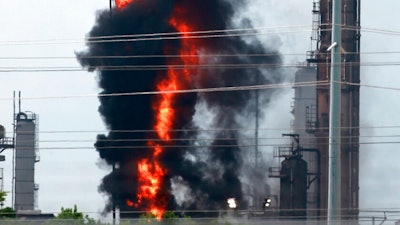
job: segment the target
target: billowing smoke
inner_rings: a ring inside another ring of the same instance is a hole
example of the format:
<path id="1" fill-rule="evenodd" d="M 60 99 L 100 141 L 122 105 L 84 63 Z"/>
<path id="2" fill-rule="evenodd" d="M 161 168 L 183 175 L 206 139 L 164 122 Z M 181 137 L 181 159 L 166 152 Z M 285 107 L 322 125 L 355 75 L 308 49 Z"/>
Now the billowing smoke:
<path id="1" fill-rule="evenodd" d="M 172 56 L 182 54 L 180 50 L 187 40 L 195 47 L 199 67 L 190 69 L 190 81 L 182 80 L 184 89 L 198 89 L 222 87 L 237 87 L 280 82 L 281 77 L 275 69 L 266 67 L 256 67 L 255 64 L 280 64 L 281 58 L 272 50 L 268 50 L 253 36 L 228 35 L 227 29 L 240 28 L 251 28 L 251 23 L 245 19 L 238 23 L 232 23 L 236 16 L 235 9 L 243 8 L 246 2 L 239 0 L 206 0 L 198 1 L 176 0 L 135 0 L 123 9 L 99 12 L 96 25 L 90 31 L 87 51 L 76 54 L 81 65 L 89 70 L 98 72 L 98 84 L 102 90 L 100 100 L 99 111 L 110 132 L 106 135 L 102 134 L 98 135 L 95 145 L 102 159 L 110 165 L 116 165 L 115 169 L 103 179 L 99 189 L 110 197 L 110 202 L 106 209 L 110 210 L 113 202 L 122 210 L 144 209 L 139 205 L 126 203 L 138 201 L 137 193 L 140 185 L 138 181 L 138 161 L 146 157 L 151 158 L 152 151 L 148 144 L 149 140 L 157 142 L 157 136 L 154 131 L 155 118 L 154 105 L 157 95 L 142 94 L 111 96 L 115 94 L 148 92 L 157 91 L 157 85 L 166 75 L 166 66 L 170 63 L 185 64 L 183 59 L 170 60 Z M 175 94 L 173 103 L 174 117 L 170 139 L 160 157 L 161 164 L 167 171 L 157 194 L 158 200 L 164 202 L 167 210 L 182 209 L 226 209 L 226 198 L 234 197 L 240 202 L 241 207 L 247 207 L 249 186 L 265 186 L 265 171 L 250 170 L 251 175 L 257 174 L 260 184 L 250 184 L 249 169 L 254 156 L 250 159 L 250 152 L 254 147 L 254 140 L 248 139 L 249 135 L 248 129 L 254 129 L 253 125 L 256 105 L 261 109 L 266 109 L 272 90 L 258 90 L 259 104 L 255 103 L 256 90 L 185 93 Z M 171 25 L 171 17 L 190 27 L 190 31 L 214 31 L 222 37 L 208 37 L 185 39 L 175 37 L 180 35 L 163 36 L 162 33 L 177 33 L 176 26 Z M 144 34 L 159 34 L 147 38 Z M 200 116 L 198 111 L 208 112 Z M 123 35 L 139 35 L 126 37 Z"/>

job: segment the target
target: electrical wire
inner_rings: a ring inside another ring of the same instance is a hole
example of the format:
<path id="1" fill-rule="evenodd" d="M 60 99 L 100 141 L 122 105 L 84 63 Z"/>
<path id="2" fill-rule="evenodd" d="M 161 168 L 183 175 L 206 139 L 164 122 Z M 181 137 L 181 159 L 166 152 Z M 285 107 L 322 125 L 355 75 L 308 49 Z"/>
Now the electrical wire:
<path id="1" fill-rule="evenodd" d="M 122 42 L 148 41 L 159 40 L 193 39 L 212 38 L 229 37 L 244 36 L 259 35 L 278 34 L 298 32 L 310 32 L 314 30 L 311 28 L 309 29 L 281 31 L 257 32 L 261 30 L 266 30 L 290 28 L 295 28 L 310 27 L 310 25 L 294 25 L 290 26 L 270 27 L 249 28 L 241 29 L 209 30 L 202 31 L 184 32 L 157 33 L 145 34 L 119 35 L 102 36 L 87 38 L 85 43 L 99 43 Z M 83 39 L 61 39 L 57 40 L 53 39 L 48 39 L 46 40 L 36 40 L 14 41 L 0 41 L 0 46 L 25 45 L 42 45 L 65 44 L 83 43 Z M 398 36 L 400 35 L 400 31 L 371 28 L 361 28 L 353 26 L 342 26 L 343 30 L 358 31 L 370 33 L 374 33 Z M 329 31 L 332 29 L 323 29 L 320 28 L 318 32 Z M 333 24 L 321 24 L 319 27 L 330 26 Z M 242 33 L 232 33 L 233 32 L 244 32 Z"/>
<path id="2" fill-rule="evenodd" d="M 328 80 L 323 81 L 301 82 L 289 83 L 275 84 L 257 85 L 247 86 L 225 87 L 208 88 L 188 89 L 183 90 L 163 91 L 156 91 L 134 92 L 119 93 L 105 94 L 90 94 L 82 95 L 48 96 L 32 97 L 28 97 L 20 98 L 23 100 L 34 100 L 57 99 L 84 98 L 93 97 L 111 97 L 126 96 L 149 95 L 154 95 L 170 93 L 180 94 L 189 93 L 197 93 L 216 92 L 239 91 L 243 91 L 258 90 L 267 89 L 290 88 L 312 86 L 327 86 L 330 84 Z M 383 86 L 372 85 L 356 83 L 348 82 L 337 82 L 343 85 L 355 86 L 387 90 L 396 91 L 400 91 L 400 88 Z M 0 98 L 0 101 L 8 101 L 13 100 L 12 98 Z"/>
<path id="3" fill-rule="evenodd" d="M 74 56 L 6 56 L 0 57 L 0 60 L 59 60 L 72 59 L 75 61 L 78 59 L 126 59 L 149 58 L 208 58 L 212 58 L 219 57 L 217 58 L 242 57 L 251 57 L 258 58 L 276 56 L 304 56 L 304 53 L 285 53 L 275 52 L 277 53 L 253 54 L 246 54 L 242 53 L 232 54 L 210 54 L 188 55 L 108 55 L 86 56 L 80 56 L 82 55 Z M 393 54 L 400 54 L 400 51 L 384 51 L 380 52 L 376 51 L 370 52 L 346 52 L 345 55 L 358 55 L 356 54 L 365 55 L 377 55 L 384 54 L 382 55 Z M 332 53 L 326 53 L 318 52 L 319 55 L 329 55 Z"/>
<path id="4" fill-rule="evenodd" d="M 83 139 L 85 140 L 73 139 L 69 139 L 59 140 L 55 139 L 51 140 L 38 140 L 37 142 L 38 144 L 43 143 L 49 144 L 54 143 L 67 143 L 71 144 L 78 143 L 86 143 L 88 142 L 93 143 L 95 142 L 100 144 L 103 143 L 107 144 L 114 143 L 122 143 L 120 144 L 129 143 L 132 145 L 132 143 L 144 144 L 151 143 L 161 143 L 162 141 L 158 139 L 147 138 L 141 139 L 108 139 L 97 139 L 93 138 L 93 140 Z M 187 142 L 197 143 L 210 142 L 228 142 L 232 141 L 249 142 L 254 142 L 256 139 L 248 137 L 232 138 L 208 138 L 194 137 L 192 138 L 174 138 L 168 141 L 172 143 Z M 367 137 L 350 136 L 348 137 L 341 137 L 344 141 L 341 142 L 344 144 L 354 143 L 349 141 L 349 139 L 360 140 L 359 143 L 367 144 L 368 143 L 380 143 L 395 144 L 400 142 L 388 140 L 384 141 L 363 141 Z M 302 137 L 301 140 L 306 142 L 311 141 L 309 144 L 314 144 L 319 141 L 324 140 L 328 141 L 329 136 L 316 138 L 317 137 Z M 293 140 L 275 137 L 261 137 L 257 139 L 259 141 L 268 141 L 275 140 L 282 141 L 287 143 Z M 393 138 L 396 136 L 394 135 L 389 135 L 386 137 L 369 137 L 368 140 L 372 139 Z M 23 144 L 30 143 L 32 142 L 26 141 L 27 142 L 21 141 L 17 144 Z M 186 146 L 190 144 L 182 144 L 182 146 Z M 277 145 L 276 143 L 272 145 Z"/>
<path id="5" fill-rule="evenodd" d="M 160 91 L 131 92 L 125 93 L 100 94 L 79 95 L 71 96 L 59 96 L 37 97 L 25 97 L 20 99 L 25 100 L 39 100 L 48 99 L 73 98 L 96 97 L 111 97 L 126 96 L 149 95 L 154 95 L 172 93 L 176 94 L 193 93 L 219 92 L 234 91 L 245 91 L 266 89 L 287 88 L 313 86 L 319 85 L 320 86 L 328 85 L 329 83 L 326 81 L 313 81 L 311 82 L 302 82 L 290 83 L 272 84 L 258 85 L 244 86 L 224 87 L 206 88 L 188 89 L 182 90 Z M 5 101 L 12 100 L 12 98 L 0 98 L 0 101 Z"/>
<path id="6" fill-rule="evenodd" d="M 309 32 L 314 30 L 312 29 L 289 31 L 277 31 L 260 33 L 259 30 L 266 30 L 309 27 L 311 25 L 290 25 L 292 26 L 269 27 L 247 28 L 216 30 L 211 30 L 187 32 L 179 32 L 159 33 L 143 34 L 121 35 L 115 35 L 91 37 L 86 39 L 86 43 L 98 43 L 121 42 L 146 41 L 159 40 L 173 40 L 175 39 L 200 38 L 231 37 L 236 36 L 262 35 L 271 34 L 278 34 L 296 32 Z M 81 43 L 82 39 L 49 39 L 45 40 L 0 41 L 0 46 L 4 45 L 8 46 L 13 45 L 26 45 L 61 44 Z M 399 31 L 370 28 L 362 28 L 351 26 L 342 26 L 343 30 L 358 31 L 395 35 L 400 35 Z M 330 26 L 333 24 L 321 24 L 320 27 Z M 324 31 L 329 31 L 332 29 L 319 29 L 319 32 Z M 242 33 L 238 33 L 230 34 L 233 32 L 244 32 Z M 197 36 L 190 36 L 195 35 Z"/>
<path id="7" fill-rule="evenodd" d="M 263 34 L 276 34 L 289 32 L 308 32 L 312 31 L 312 29 L 289 31 L 277 31 L 271 32 L 257 33 L 257 31 L 263 30 L 286 29 L 309 27 L 311 25 L 291 25 L 289 26 L 269 27 L 247 28 L 230 29 L 210 30 L 199 31 L 185 32 L 168 32 L 160 33 L 140 34 L 122 35 L 118 35 L 100 36 L 90 37 L 86 39 L 86 43 L 100 43 L 141 41 L 160 40 L 171 40 L 189 38 L 201 38 L 222 37 L 245 36 Z M 36 40 L 0 41 L 0 46 L 25 45 L 37 45 L 60 44 L 69 44 L 82 43 L 84 40 L 80 39 L 58 39 Z M 242 33 L 233 33 L 235 32 L 244 32 Z"/>
<path id="8" fill-rule="evenodd" d="M 42 130 L 35 133 L 42 134 L 64 134 L 62 135 L 71 134 L 85 134 L 90 133 L 94 134 L 103 133 L 155 133 L 158 131 L 149 129 L 143 130 L 131 129 L 133 130 Z M 171 133 L 188 132 L 253 132 L 257 129 L 254 128 L 241 128 L 218 128 L 196 129 L 173 129 L 167 131 Z M 350 127 L 346 126 L 338 127 L 339 130 L 346 129 L 357 129 L 361 130 L 384 129 L 400 129 L 400 125 L 393 125 L 396 123 L 393 122 L 392 125 L 388 125 L 370 126 L 362 126 Z M 292 132 L 307 131 L 309 128 L 296 128 L 294 129 L 289 127 L 285 127 L 265 128 L 261 127 L 256 130 L 259 130 L 261 132 L 266 132 L 270 131 L 279 132 Z M 319 127 L 320 130 L 328 130 L 330 127 Z M 32 134 L 32 132 L 20 132 L 27 134 Z"/>
<path id="9" fill-rule="evenodd" d="M 281 143 L 257 144 L 199 144 L 193 145 L 174 144 L 176 145 L 170 144 L 171 145 L 157 143 L 157 147 L 160 147 L 164 149 L 210 149 L 212 151 L 219 148 L 232 148 L 232 150 L 236 148 L 241 149 L 252 148 L 247 151 L 253 151 L 254 147 L 285 147 L 289 148 L 292 145 Z M 122 145 L 120 146 L 116 145 L 114 146 L 96 146 L 98 147 L 92 146 L 63 146 L 39 147 L 38 149 L 39 151 L 46 150 L 44 151 L 51 150 L 90 150 L 94 149 L 101 150 L 108 150 L 117 149 L 121 150 L 126 149 L 126 150 L 147 149 L 152 149 L 156 146 L 148 145 Z M 389 144 L 391 145 L 396 144 L 400 144 L 400 141 L 372 141 L 370 142 L 358 142 L 357 145 L 380 145 Z M 354 142 L 342 142 L 342 145 L 350 144 L 354 144 Z M 330 143 L 326 143 L 327 145 Z"/>
<path id="10" fill-rule="evenodd" d="M 0 67 L 0 73 L 21 72 L 75 72 L 86 71 L 88 67 L 97 71 L 153 71 L 176 70 L 196 70 L 219 69 L 257 69 L 264 68 L 268 69 L 287 68 L 297 68 L 302 65 L 298 63 L 264 63 L 224 64 L 220 63 L 218 64 L 209 64 L 187 65 L 183 64 L 163 65 L 116 65 L 112 66 L 100 65 L 91 65 L 84 68 L 80 67 L 73 66 L 69 66 L 59 67 L 55 66 L 51 67 L 47 66 L 21 67 L 23 66 L 14 67 L 16 66 L 6 67 L 4 66 Z M 340 66 L 345 65 L 354 65 L 362 67 L 371 67 L 394 66 L 400 66 L 400 61 L 383 61 L 381 62 L 343 62 L 335 64 Z M 325 62 L 323 63 L 313 63 L 314 66 L 321 65 L 331 65 Z"/>
<path id="11" fill-rule="evenodd" d="M 58 56 L 36 56 L 27 57 L 29 56 L 11 57 L 0 57 L 0 60 L 8 59 L 19 60 L 31 60 L 35 59 L 39 60 L 48 59 L 50 60 L 53 59 L 57 60 L 62 59 L 75 59 L 73 60 L 82 59 L 122 59 L 145 58 L 200 58 L 219 57 L 223 58 L 228 57 L 261 57 L 280 56 L 283 54 L 279 53 L 267 53 L 265 54 L 212 54 L 190 55 L 119 55 L 105 56 L 107 55 L 101 56 Z M 289 53 L 285 55 L 305 55 L 303 54 L 295 53 L 291 54 Z"/>

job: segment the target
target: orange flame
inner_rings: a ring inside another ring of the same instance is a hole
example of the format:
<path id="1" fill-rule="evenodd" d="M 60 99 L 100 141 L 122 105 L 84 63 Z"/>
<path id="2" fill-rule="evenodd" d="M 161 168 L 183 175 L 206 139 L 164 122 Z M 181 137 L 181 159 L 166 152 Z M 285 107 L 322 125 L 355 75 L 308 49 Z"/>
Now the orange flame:
<path id="1" fill-rule="evenodd" d="M 173 91 L 178 90 L 177 79 L 176 75 L 173 70 L 169 69 L 167 73 L 168 78 L 162 81 L 157 87 L 159 91 L 163 92 L 167 92 L 162 94 L 157 106 L 155 107 L 158 112 L 157 117 L 157 122 L 155 127 L 157 134 L 161 139 L 166 141 L 170 140 L 170 135 L 168 132 L 172 127 L 173 124 L 174 110 L 172 107 L 172 103 L 174 94 L 167 91 Z"/>
<path id="2" fill-rule="evenodd" d="M 165 174 L 165 172 L 157 161 L 152 161 L 152 162 L 147 159 L 144 159 L 139 162 L 138 167 L 140 176 L 138 181 L 142 183 L 142 184 L 139 189 L 138 195 L 139 203 L 141 202 L 141 199 L 145 199 L 156 200 L 155 197 L 157 194 L 160 188 L 160 181 L 161 183 L 160 177 L 163 177 Z"/>
<path id="3" fill-rule="evenodd" d="M 129 4 L 135 0 L 115 0 L 115 4 L 118 9 L 121 9 L 125 7 Z"/>
<path id="4" fill-rule="evenodd" d="M 176 30 L 182 34 L 182 47 L 180 51 L 181 59 L 183 61 L 184 67 L 183 71 L 184 77 L 188 80 L 190 80 L 190 75 L 192 74 L 196 74 L 196 73 L 195 69 L 189 69 L 189 66 L 195 66 L 199 64 L 199 59 L 196 46 L 198 46 L 194 43 L 193 39 L 189 39 L 191 30 L 189 25 L 181 21 L 180 21 L 176 18 L 171 18 L 170 23 L 171 25 L 175 27 Z"/>
<path id="5" fill-rule="evenodd" d="M 162 92 L 153 105 L 153 109 L 156 114 L 154 128 L 158 137 L 162 142 L 166 143 L 171 141 L 171 131 L 173 128 L 175 116 L 174 103 L 176 100 L 176 94 L 170 91 L 174 91 L 187 88 L 191 80 L 190 77 L 197 72 L 191 66 L 199 65 L 199 59 L 197 53 L 197 48 L 193 40 L 188 38 L 191 30 L 189 25 L 180 21 L 176 18 L 172 18 L 169 22 L 178 32 L 182 33 L 182 44 L 179 52 L 180 58 L 170 58 L 167 62 L 169 66 L 164 78 L 157 84 L 157 90 Z M 165 199 L 159 199 L 162 184 L 165 176 L 168 171 L 162 167 L 159 157 L 165 150 L 161 145 L 150 141 L 146 144 L 152 147 L 153 152 L 151 157 L 140 161 L 138 165 L 138 175 L 139 187 L 137 195 L 138 200 L 136 204 L 128 200 L 126 205 L 137 207 L 145 201 L 149 203 L 147 210 L 153 214 L 160 221 L 166 209 L 166 204 Z M 123 7 L 134 0 L 119 0 L 116 7 Z M 174 50 L 164 49 L 165 54 L 174 54 Z M 183 69 L 175 69 L 173 65 L 180 65 L 183 64 Z"/>
<path id="6" fill-rule="evenodd" d="M 163 202 L 160 202 L 160 199 L 158 199 L 162 181 L 163 181 L 163 178 L 167 172 L 167 170 L 163 169 L 159 161 L 159 156 L 162 152 L 162 148 L 158 145 L 152 142 L 148 142 L 148 146 L 153 146 L 153 153 L 152 158 L 148 159 L 142 159 L 138 164 L 138 180 L 140 184 L 137 195 L 137 203 L 134 203 L 128 200 L 127 201 L 127 205 L 137 207 L 144 202 L 144 201 L 148 203 L 146 210 L 150 212 L 155 215 L 157 220 L 161 220 L 162 217 L 165 211 L 165 206 Z"/>

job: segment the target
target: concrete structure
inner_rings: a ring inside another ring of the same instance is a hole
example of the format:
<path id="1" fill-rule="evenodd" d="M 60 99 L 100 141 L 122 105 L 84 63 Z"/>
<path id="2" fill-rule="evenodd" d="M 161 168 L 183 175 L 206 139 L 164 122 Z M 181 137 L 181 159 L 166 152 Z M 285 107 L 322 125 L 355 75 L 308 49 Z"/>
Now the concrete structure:
<path id="1" fill-rule="evenodd" d="M 37 162 L 36 147 L 37 143 L 36 139 L 37 131 L 36 133 L 37 123 L 36 116 L 33 112 L 25 113 L 20 112 L 16 116 L 16 129 L 15 152 L 15 166 L 14 197 L 14 208 L 16 211 L 27 210 L 35 210 L 35 206 L 36 200 L 35 196 L 38 190 L 38 186 L 35 183 L 35 162 Z"/>

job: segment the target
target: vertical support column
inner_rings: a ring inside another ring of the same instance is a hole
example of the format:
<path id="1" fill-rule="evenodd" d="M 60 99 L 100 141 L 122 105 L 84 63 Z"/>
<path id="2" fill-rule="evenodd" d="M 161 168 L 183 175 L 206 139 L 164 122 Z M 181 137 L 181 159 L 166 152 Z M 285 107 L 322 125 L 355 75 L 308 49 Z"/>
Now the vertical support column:
<path id="1" fill-rule="evenodd" d="M 341 77 L 341 22 L 341 16 L 342 0 L 333 0 L 332 5 L 332 46 L 327 50 L 331 50 L 331 67 L 330 90 L 330 105 L 329 138 L 329 178 L 328 201 L 328 224 L 334 224 L 341 219 L 341 177 L 340 165 L 341 165 L 340 157 L 341 143 L 340 145 L 341 111 L 340 107 L 341 87 L 340 81 Z"/>

